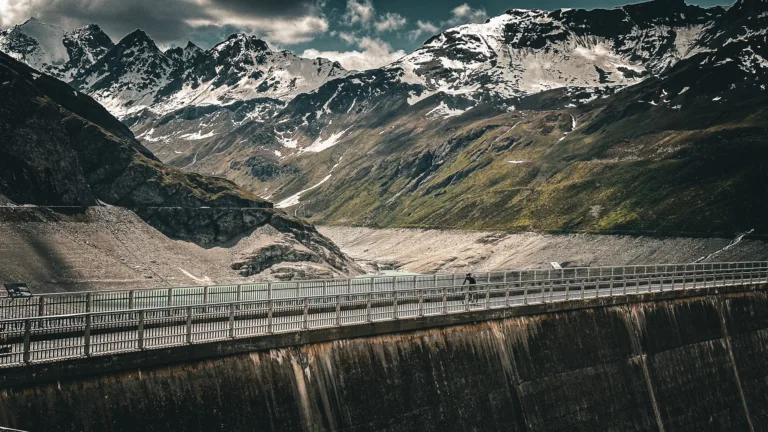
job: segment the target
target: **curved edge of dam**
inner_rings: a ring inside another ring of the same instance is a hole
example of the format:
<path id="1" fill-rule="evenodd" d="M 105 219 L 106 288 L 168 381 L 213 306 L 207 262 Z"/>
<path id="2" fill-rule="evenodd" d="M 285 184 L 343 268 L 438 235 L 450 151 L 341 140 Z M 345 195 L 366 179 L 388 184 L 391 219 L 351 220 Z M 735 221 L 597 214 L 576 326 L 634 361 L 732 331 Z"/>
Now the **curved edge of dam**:
<path id="1" fill-rule="evenodd" d="M 703 289 L 531 306 L 322 330 L 52 364 L 5 371 L 6 388 L 0 391 L 0 425 L 32 431 L 248 431 L 252 430 L 439 431 L 453 430 L 584 431 L 762 430 L 768 423 L 768 285 Z"/>

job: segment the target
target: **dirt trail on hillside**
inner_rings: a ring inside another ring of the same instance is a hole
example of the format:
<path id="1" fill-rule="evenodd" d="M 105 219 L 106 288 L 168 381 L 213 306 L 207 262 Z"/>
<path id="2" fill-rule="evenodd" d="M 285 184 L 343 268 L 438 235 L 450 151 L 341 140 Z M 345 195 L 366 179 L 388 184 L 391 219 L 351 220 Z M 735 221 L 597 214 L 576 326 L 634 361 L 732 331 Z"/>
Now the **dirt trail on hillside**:
<path id="1" fill-rule="evenodd" d="M 589 266 L 669 263 L 690 263 L 713 254 L 707 261 L 711 262 L 768 260 L 768 242 L 747 239 L 723 251 L 734 239 L 657 238 L 582 234 L 574 235 L 546 235 L 530 233 L 509 234 L 498 232 L 461 231 L 453 230 L 384 229 L 320 226 L 318 230 L 341 247 L 343 251 L 370 269 L 381 268 L 393 268 L 417 273 L 481 271 L 522 268 L 551 268 L 551 262 L 565 263 L 570 266 Z"/>

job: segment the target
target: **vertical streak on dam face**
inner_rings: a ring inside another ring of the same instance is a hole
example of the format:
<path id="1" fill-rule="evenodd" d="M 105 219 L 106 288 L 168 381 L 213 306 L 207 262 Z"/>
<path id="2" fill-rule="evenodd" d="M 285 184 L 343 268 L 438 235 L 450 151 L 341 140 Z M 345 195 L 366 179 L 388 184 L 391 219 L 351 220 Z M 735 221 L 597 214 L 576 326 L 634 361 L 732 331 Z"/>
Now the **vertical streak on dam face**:
<path id="1" fill-rule="evenodd" d="M 28 430 L 180 432 L 205 431 L 417 431 L 610 431 L 743 430 L 768 428 L 768 301 L 764 290 L 753 292 L 568 310 L 435 329 L 329 342 L 229 356 L 213 360 L 130 371 L 93 378 L 0 391 L 0 425 Z"/>
<path id="2" fill-rule="evenodd" d="M 717 299 L 712 297 L 706 299 L 684 300 L 661 304 L 637 305 L 632 307 L 643 307 L 645 326 L 643 345 L 648 359 L 648 368 L 664 426 L 667 431 L 678 430 L 694 427 L 698 430 L 749 430 L 749 423 L 744 413 L 721 327 Z"/>
<path id="3" fill-rule="evenodd" d="M 741 386 L 752 422 L 756 430 L 768 430 L 768 297 L 762 292 L 754 295 L 732 296 L 723 300 L 723 311 L 735 364 L 738 369 Z"/>

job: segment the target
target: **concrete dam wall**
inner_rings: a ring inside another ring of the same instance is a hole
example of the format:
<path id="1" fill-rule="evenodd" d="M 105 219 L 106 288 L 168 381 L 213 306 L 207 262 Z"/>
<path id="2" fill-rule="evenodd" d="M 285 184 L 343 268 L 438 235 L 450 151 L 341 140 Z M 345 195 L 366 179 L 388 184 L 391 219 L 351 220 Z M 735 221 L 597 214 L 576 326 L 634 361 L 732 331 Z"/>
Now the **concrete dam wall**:
<path id="1" fill-rule="evenodd" d="M 524 315 L 485 321 L 446 327 L 316 343 L 165 366 L 130 369 L 122 372 L 0 390 L 0 425 L 32 431 L 304 431 L 327 430 L 362 431 L 595 431 L 768 430 L 768 296 L 764 286 L 717 293 L 710 291 L 659 293 L 618 303 L 596 300 L 545 305 Z"/>

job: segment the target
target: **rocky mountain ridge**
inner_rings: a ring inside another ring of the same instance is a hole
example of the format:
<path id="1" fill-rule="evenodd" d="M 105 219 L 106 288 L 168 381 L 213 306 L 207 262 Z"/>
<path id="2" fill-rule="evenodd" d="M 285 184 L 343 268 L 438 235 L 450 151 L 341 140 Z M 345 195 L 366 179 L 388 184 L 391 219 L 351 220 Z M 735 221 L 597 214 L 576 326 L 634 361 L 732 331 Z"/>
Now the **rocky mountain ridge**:
<path id="1" fill-rule="evenodd" d="M 252 248 L 242 248 L 237 264 L 230 270 L 246 277 L 259 273 L 260 277 L 290 278 L 308 275 L 353 274 L 359 270 L 339 249 L 308 224 L 273 208 L 272 204 L 238 187 L 231 181 L 182 171 L 164 164 L 135 139 L 131 131 L 92 99 L 53 77 L 39 73 L 0 52 L 0 100 L 0 133 L 4 138 L 0 150 L 0 194 L 4 207 L 0 218 L 7 223 L 23 223 L 30 220 L 58 222 L 88 211 L 90 207 L 112 205 L 131 210 L 152 226 L 169 237 L 195 243 L 202 247 L 226 247 L 260 235 L 256 231 L 269 227 L 269 241 L 251 241 Z"/>
<path id="2" fill-rule="evenodd" d="M 764 108 L 768 3 L 764 0 L 739 0 L 731 7 L 705 9 L 678 1 L 659 0 L 606 10 L 510 11 L 487 22 L 457 27 L 430 38 L 420 49 L 389 66 L 368 71 L 331 74 L 316 88 L 280 99 L 269 97 L 239 100 L 226 105 L 188 106 L 157 117 L 145 109 L 125 120 L 142 142 L 163 160 L 192 171 L 225 176 L 295 213 L 326 222 L 383 226 L 413 226 L 555 231 L 664 232 L 703 235 L 717 231 L 727 236 L 757 224 L 754 202 L 746 206 L 733 203 L 752 193 L 760 182 Z M 737 158 L 726 146 L 736 142 L 749 158 Z M 255 42 L 245 51 L 252 53 L 262 51 Z M 188 72 L 188 79 L 211 74 Z M 241 58 L 233 49 L 225 58 Z M 695 212 L 704 202 L 709 210 Z M 258 64 L 261 57 L 246 56 Z"/>

